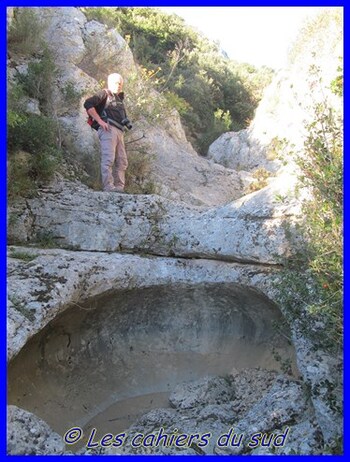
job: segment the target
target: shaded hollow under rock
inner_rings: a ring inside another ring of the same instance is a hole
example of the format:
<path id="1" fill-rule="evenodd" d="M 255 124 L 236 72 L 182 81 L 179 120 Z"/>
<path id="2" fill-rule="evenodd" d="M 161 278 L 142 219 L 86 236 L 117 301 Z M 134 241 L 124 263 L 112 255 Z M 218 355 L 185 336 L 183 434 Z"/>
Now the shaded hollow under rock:
<path id="1" fill-rule="evenodd" d="M 253 289 L 235 284 L 222 283 L 190 286 L 173 285 L 108 293 L 82 305 L 73 304 L 29 341 L 8 367 L 8 401 L 32 412 L 45 420 L 54 430 L 63 435 L 72 425 L 87 429 L 97 425 L 100 432 L 118 433 L 126 428 L 149 409 L 168 406 L 167 395 L 179 383 L 211 375 L 222 375 L 248 367 L 259 367 L 272 370 L 280 370 L 280 363 L 275 360 L 274 349 L 284 359 L 290 359 L 296 372 L 294 350 L 287 340 L 288 332 L 278 307 L 265 296 Z M 280 325 L 283 335 L 275 327 Z"/>

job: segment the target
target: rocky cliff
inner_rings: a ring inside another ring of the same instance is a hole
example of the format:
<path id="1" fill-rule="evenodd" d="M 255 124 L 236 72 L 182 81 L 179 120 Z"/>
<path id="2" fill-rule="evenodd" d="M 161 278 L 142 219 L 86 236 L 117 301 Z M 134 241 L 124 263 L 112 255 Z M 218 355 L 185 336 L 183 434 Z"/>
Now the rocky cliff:
<path id="1" fill-rule="evenodd" d="M 286 68 L 279 71 L 265 91 L 263 98 L 256 111 L 254 119 L 248 129 L 237 132 L 225 133 L 214 142 L 209 148 L 208 157 L 218 163 L 230 168 L 250 171 L 263 167 L 272 172 L 276 172 L 281 166 L 283 160 L 291 161 L 290 151 L 303 151 L 308 124 L 312 123 L 316 105 L 328 101 L 329 105 L 342 113 L 342 102 L 331 92 L 331 83 L 336 77 L 338 68 L 341 64 L 343 55 L 342 42 L 342 16 L 340 10 L 334 9 L 331 13 L 325 14 L 315 19 L 301 30 L 297 40 L 290 50 L 289 63 Z"/>
<path id="2" fill-rule="evenodd" d="M 145 136 L 141 143 L 146 151 L 151 165 L 148 179 L 155 182 L 161 194 L 170 198 L 196 205 L 217 205 L 239 197 L 242 193 L 244 185 L 239 172 L 223 168 L 219 165 L 209 161 L 198 155 L 187 141 L 177 111 L 159 113 L 148 106 L 161 106 L 165 103 L 160 95 L 145 85 L 127 43 L 115 30 L 93 20 L 89 22 L 78 8 L 39 8 L 34 10 L 39 22 L 44 28 L 43 33 L 45 40 L 54 56 L 57 76 L 53 84 L 55 115 L 61 126 L 62 143 L 69 146 L 71 156 L 80 162 L 88 172 L 92 172 L 99 158 L 99 151 L 97 135 L 86 123 L 86 113 L 83 107 L 84 99 L 95 92 L 100 81 L 106 82 L 109 73 L 119 71 L 125 78 L 126 105 L 134 119 L 134 126 L 130 136 L 125 139 L 127 143 Z M 10 56 L 8 64 L 10 77 L 14 78 L 18 73 L 25 75 L 28 71 L 27 63 L 15 56 Z M 84 95 L 74 105 L 67 104 L 66 91 L 68 85 L 76 95 Z M 138 113 L 137 107 L 143 104 L 144 99 L 153 103 L 147 103 L 148 115 Z M 36 107 L 35 112 L 40 114 L 38 102 L 31 101 L 31 107 Z M 11 21 L 11 9 L 8 14 Z"/>

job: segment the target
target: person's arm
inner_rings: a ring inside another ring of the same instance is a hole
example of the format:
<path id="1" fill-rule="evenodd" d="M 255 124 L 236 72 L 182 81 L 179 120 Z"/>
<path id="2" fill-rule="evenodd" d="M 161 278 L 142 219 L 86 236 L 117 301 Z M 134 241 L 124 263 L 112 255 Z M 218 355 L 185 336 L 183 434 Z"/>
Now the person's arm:
<path id="1" fill-rule="evenodd" d="M 94 107 L 89 108 L 91 109 L 87 109 L 87 113 L 101 126 L 103 130 L 107 131 L 109 128 L 109 127 L 108 123 L 107 123 L 101 119 L 101 118 Z"/>
<path id="2" fill-rule="evenodd" d="M 99 105 L 105 98 L 106 94 L 104 90 L 102 90 L 93 96 L 89 98 L 85 101 L 84 106 L 89 116 L 91 116 L 102 128 L 105 131 L 109 129 L 108 123 L 102 120 L 102 119 L 96 110 L 95 107 Z"/>

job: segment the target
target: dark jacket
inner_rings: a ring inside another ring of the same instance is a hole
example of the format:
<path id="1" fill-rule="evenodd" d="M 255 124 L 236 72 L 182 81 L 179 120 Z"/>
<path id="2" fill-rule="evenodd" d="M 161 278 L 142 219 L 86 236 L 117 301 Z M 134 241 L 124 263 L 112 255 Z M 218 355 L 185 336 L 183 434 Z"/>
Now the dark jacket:
<path id="1" fill-rule="evenodd" d="M 104 119 L 117 122 L 117 124 L 121 124 L 121 128 L 123 129 L 123 125 L 121 123 L 127 116 L 124 104 L 123 102 L 124 98 L 124 93 L 120 93 L 117 95 L 112 93 L 108 90 L 105 89 L 100 91 L 91 97 L 85 100 L 84 106 L 86 110 L 94 107 L 103 120 Z M 104 109 L 106 115 L 102 114 Z"/>

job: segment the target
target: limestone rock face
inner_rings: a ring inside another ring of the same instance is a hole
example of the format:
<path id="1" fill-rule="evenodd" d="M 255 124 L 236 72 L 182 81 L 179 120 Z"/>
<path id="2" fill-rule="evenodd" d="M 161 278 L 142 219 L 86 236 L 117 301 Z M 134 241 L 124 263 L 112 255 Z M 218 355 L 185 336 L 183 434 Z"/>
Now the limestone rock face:
<path id="1" fill-rule="evenodd" d="M 62 65 L 73 64 L 79 63 L 83 58 L 86 51 L 82 35 L 82 31 L 87 21 L 84 14 L 77 9 L 68 7 L 46 8 L 47 7 L 34 9 L 38 17 L 46 26 L 45 35 L 50 48 L 55 51 L 55 58 L 58 63 Z"/>
<path id="2" fill-rule="evenodd" d="M 281 261 L 298 250 L 298 240 L 293 241 L 295 228 L 302 219 L 301 204 L 308 192 L 303 190 L 295 197 L 296 176 L 293 165 L 283 170 L 269 150 L 275 139 L 285 138 L 301 148 L 304 137 L 303 126 L 312 102 L 308 93 L 314 83 L 304 61 L 296 57 L 289 69 L 280 72 L 266 93 L 252 124 L 247 130 L 222 135 L 210 148 L 209 159 L 200 158 L 187 141 L 177 113 L 170 114 L 165 127 L 145 121 L 147 146 L 153 159 L 152 176 L 159 183 L 161 195 L 124 195 L 94 191 L 76 181 L 63 180 L 58 174 L 50 185 L 39 190 L 35 197 L 21 199 L 9 207 L 9 244 L 21 243 L 22 247 L 10 246 L 8 262 L 8 360 L 13 359 L 32 337 L 69 306 L 111 291 L 179 283 L 233 282 L 261 292 L 273 301 Z M 324 442 L 331 442 L 342 434 L 342 392 L 341 375 L 342 359 L 317 350 L 303 337 L 296 320 L 291 327 L 299 370 L 311 393 L 310 399 L 299 381 L 258 372 L 235 375 L 230 387 L 222 378 L 213 380 L 220 385 L 222 399 L 210 399 L 208 392 L 210 382 L 182 386 L 182 396 L 175 390 L 171 401 L 179 408 L 153 411 L 143 418 L 133 430 L 154 431 L 162 423 L 191 432 L 211 430 L 217 436 L 233 427 L 238 431 L 282 432 L 290 425 L 289 444 L 280 453 L 316 454 Z M 56 90 L 57 114 L 64 132 L 66 144 L 72 143 L 87 169 L 97 162 L 99 149 L 96 135 L 85 122 L 86 116 L 82 104 L 88 93 L 94 91 L 102 64 L 106 60 L 112 72 L 117 64 L 127 80 L 128 72 L 137 72 L 130 50 L 120 35 L 96 21 L 89 21 L 80 10 L 73 8 L 38 8 L 38 15 L 47 25 L 47 37 L 54 50 L 59 73 L 56 84 L 62 89 L 73 81 L 77 91 L 84 93 L 79 106 L 67 109 L 62 93 Z M 34 453 L 38 454 L 61 453 L 62 446 L 50 429 L 24 411 L 11 406 L 9 416 L 13 433 L 9 433 L 9 447 L 13 454 Z M 323 77 L 328 84 L 334 76 L 338 52 L 338 29 L 330 25 L 332 40 L 321 42 L 324 52 L 318 53 L 320 64 L 330 53 L 334 59 L 329 67 L 321 65 Z M 244 184 L 249 182 L 250 172 L 259 167 L 278 173 L 265 188 L 244 196 Z M 38 101 L 28 101 L 28 112 L 39 114 Z M 251 454 L 271 453 L 268 449 L 255 448 Z M 26 74 L 28 65 L 21 63 L 15 69 Z M 211 446 L 199 453 L 213 453 L 215 445 Z M 307 51 L 308 55 L 320 42 L 316 40 Z M 44 244 L 61 248 L 39 249 Z M 13 446 L 14 439 L 23 441 L 23 445 Z M 199 449 L 190 447 L 188 453 L 197 454 Z M 236 452 L 217 448 L 218 453 Z M 31 428 L 35 429 L 33 436 L 26 437 Z"/>
<path id="3" fill-rule="evenodd" d="M 335 439 L 342 433 L 343 419 L 342 411 L 343 401 L 343 361 L 341 352 L 336 355 L 332 355 L 325 351 L 317 350 L 313 355 L 312 350 L 311 342 L 304 337 L 301 333 L 296 330 L 294 336 L 294 341 L 298 346 L 298 363 L 300 371 L 311 390 L 311 397 L 316 417 L 323 434 L 324 441 L 329 444 L 333 444 Z M 313 357 L 311 363 L 308 361 Z"/>
<path id="4" fill-rule="evenodd" d="M 304 455 L 314 455 L 323 453 L 320 447 L 322 440 L 319 427 L 313 420 L 306 420 L 291 427 L 287 435 L 286 444 L 282 447 L 272 448 L 274 447 L 259 447 L 251 451 L 251 455 L 272 455 L 276 454 L 281 455 L 293 455 L 297 454 Z"/>
<path id="5" fill-rule="evenodd" d="M 277 162 L 269 159 L 266 153 L 266 149 L 263 144 L 256 139 L 251 134 L 251 129 L 246 129 L 238 132 L 228 132 L 223 134 L 210 145 L 208 152 L 208 158 L 219 164 L 231 169 L 234 169 L 240 171 L 250 171 L 262 167 L 271 172 L 276 172 L 281 165 Z"/>
<path id="6" fill-rule="evenodd" d="M 192 259 L 141 257 L 134 255 L 113 254 L 94 252 L 77 252 L 58 249 L 46 249 L 15 247 L 10 247 L 9 252 L 8 282 L 9 292 L 8 315 L 8 359 L 13 358 L 36 332 L 37 333 L 69 305 L 79 303 L 111 290 L 179 283 L 192 284 L 210 282 L 233 282 L 258 289 L 273 300 L 274 294 L 273 284 L 278 278 L 278 272 L 270 267 L 258 265 L 232 263 L 201 259 L 197 260 Z M 342 362 L 319 350 L 315 351 L 311 342 L 306 342 L 302 335 L 298 335 L 296 330 L 293 337 L 300 372 L 313 391 L 311 398 L 316 417 L 325 441 L 329 441 L 341 434 L 342 424 L 341 410 L 342 388 L 338 378 Z M 259 374 L 252 379 L 236 373 L 235 380 L 235 396 L 233 400 L 235 412 L 246 413 L 248 404 L 253 405 L 266 387 Z M 246 395 L 241 395 L 239 390 L 245 393 L 248 386 L 253 388 L 248 401 Z M 25 256 L 28 261 L 21 260 L 24 251 Z"/>
<path id="7" fill-rule="evenodd" d="M 63 246 L 82 250 L 99 251 L 145 251 L 152 254 L 222 259 L 246 262 L 258 262 L 268 264 L 280 263 L 279 259 L 293 251 L 290 247 L 290 239 L 282 225 L 288 219 L 291 233 L 300 213 L 300 203 L 288 195 L 291 184 L 286 183 L 282 177 L 278 177 L 278 181 L 263 189 L 222 207 L 205 210 L 170 201 L 154 195 L 122 195 L 114 193 L 96 192 L 74 182 L 60 182 L 54 187 L 41 192 L 37 198 L 20 201 L 10 210 L 10 218 L 9 236 L 10 242 L 23 242 L 34 241 L 48 232 L 55 242 Z M 287 197 L 285 202 L 276 199 L 277 195 Z"/>
<path id="8" fill-rule="evenodd" d="M 55 110 L 60 122 L 63 142 L 73 157 L 81 163 L 89 174 L 96 175 L 96 168 L 99 164 L 99 144 L 96 132 L 90 128 L 86 122 L 86 113 L 83 107 L 84 100 L 99 88 L 98 81 L 105 80 L 110 72 L 120 72 L 125 79 L 126 106 L 136 104 L 128 95 L 128 80 L 137 78 L 138 70 L 129 47 L 125 41 L 115 29 L 111 29 L 95 20 L 89 21 L 80 9 L 69 7 L 61 8 L 35 8 L 38 19 L 46 26 L 45 33 L 46 40 L 54 54 L 58 72 L 54 90 Z M 187 141 L 178 113 L 174 111 L 166 115 L 164 124 L 158 124 L 153 119 L 134 124 L 132 139 L 137 138 L 143 130 L 146 136 L 147 150 L 151 159 L 151 177 L 165 197 L 196 205 L 215 205 L 224 203 L 242 196 L 243 185 L 240 173 L 222 168 L 222 167 L 199 156 Z M 82 95 L 80 102 L 72 106 L 68 104 L 64 96 L 67 86 Z M 27 68 L 22 65 L 15 69 L 22 74 L 27 72 Z M 154 91 L 154 100 L 162 97 Z"/>
<path id="9" fill-rule="evenodd" d="M 240 173 L 234 170 L 227 169 L 198 155 L 186 139 L 178 117 L 173 117 L 174 122 L 170 131 L 157 127 L 148 127 L 146 131 L 146 141 L 151 147 L 151 153 L 156 157 L 152 163 L 152 177 L 160 188 L 160 194 L 166 198 L 187 203 L 193 205 L 201 205 L 210 206 L 219 205 L 241 197 L 244 184 Z"/>
<path id="10" fill-rule="evenodd" d="M 234 393 L 229 381 L 222 378 L 216 378 L 206 377 L 196 382 L 191 382 L 178 385 L 169 397 L 170 404 L 175 408 L 180 409 L 187 409 L 196 407 L 205 404 L 222 404 L 228 401 L 232 398 Z"/>
<path id="11" fill-rule="evenodd" d="M 274 270 L 266 266 L 245 265 L 207 260 L 143 257 L 135 255 L 112 254 L 96 252 L 79 252 L 56 249 L 25 248 L 29 261 L 19 259 L 24 248 L 16 247 L 9 247 L 8 269 L 9 297 L 7 326 L 8 336 L 8 359 L 13 358 L 33 335 L 37 333 L 71 303 L 79 303 L 112 290 L 151 287 L 156 285 L 177 284 L 195 284 L 201 282 L 232 282 L 253 287 L 269 294 L 271 290 L 268 280 L 274 277 Z"/>
<path id="12" fill-rule="evenodd" d="M 61 455 L 65 453 L 65 445 L 61 436 L 55 432 L 41 419 L 35 415 L 16 406 L 11 405 L 7 407 L 7 432 L 8 454 L 11 455 Z"/>
<path id="13" fill-rule="evenodd" d="M 268 392 L 261 400 L 251 407 L 247 414 L 233 426 L 235 435 L 243 435 L 241 444 L 235 447 L 231 446 L 222 446 L 218 445 L 215 449 L 216 454 L 241 454 L 245 452 L 249 446 L 251 440 L 254 448 L 254 440 L 251 439 L 252 435 L 260 432 L 265 433 L 272 433 L 276 435 L 284 433 L 285 426 L 302 422 L 306 419 L 312 419 L 312 410 L 303 391 L 301 384 L 294 382 L 284 376 L 279 376 Z"/>
<path id="14" fill-rule="evenodd" d="M 157 409 L 147 413 L 128 429 L 126 441 L 122 448 L 106 450 L 105 454 L 171 454 L 175 455 L 196 454 L 206 455 L 215 454 L 242 454 L 246 455 L 265 454 L 321 454 L 322 436 L 299 383 L 287 376 L 274 374 L 270 371 L 255 369 L 246 369 L 241 372 L 246 381 L 244 388 L 239 376 L 215 377 L 194 383 L 192 389 L 190 383 L 179 385 L 177 392 L 183 387 L 183 392 L 188 394 L 188 399 L 196 401 L 196 406 L 172 409 Z M 202 395 L 201 403 L 197 401 L 198 389 L 207 390 L 209 379 L 212 385 L 216 383 L 219 388 L 226 382 L 227 394 L 221 394 L 222 404 L 209 404 L 217 398 L 216 391 Z M 129 443 L 139 434 L 160 437 L 157 447 L 134 447 Z M 266 433 L 268 440 L 273 440 L 279 435 L 286 435 L 276 439 L 276 447 L 271 443 L 262 447 L 251 437 L 260 433 L 260 437 Z M 256 404 L 249 403 L 249 399 L 254 393 L 254 380 L 257 376 L 263 389 L 256 399 Z M 249 409 L 247 413 L 237 411 L 237 403 L 231 399 L 235 392 L 239 394 L 241 401 L 241 409 Z M 173 442 L 168 447 L 164 444 L 166 436 L 169 442 L 172 435 L 178 436 L 187 434 L 187 440 L 182 436 L 178 439 L 179 445 Z M 194 435 L 190 446 L 188 439 L 190 435 Z"/>
<path id="15" fill-rule="evenodd" d="M 83 38 L 86 49 L 86 55 L 79 65 L 82 68 L 96 79 L 101 78 L 105 79 L 109 73 L 117 72 L 123 75 L 126 81 L 128 80 L 128 75 L 136 70 L 132 53 L 126 42 L 115 29 L 108 29 L 108 27 L 94 20 L 86 22 L 83 32 Z"/>
<path id="16" fill-rule="evenodd" d="M 86 123 L 87 116 L 83 104 L 86 97 L 93 94 L 98 88 L 98 80 L 106 80 L 109 73 L 118 71 L 126 76 L 136 70 L 132 54 L 124 39 L 117 32 L 95 21 L 88 21 L 84 14 L 77 8 L 68 7 L 50 8 L 40 8 L 35 9 L 38 18 L 45 27 L 45 39 L 54 55 L 58 73 L 54 93 L 55 109 L 61 125 L 64 142 L 75 158 L 82 164 L 89 173 L 93 173 L 94 165 L 99 164 L 99 146 L 96 134 Z M 73 108 L 64 97 L 64 92 L 69 84 L 77 94 L 83 95 Z"/>
<path id="17" fill-rule="evenodd" d="M 7 31 L 9 31 L 14 15 L 14 8 L 12 7 L 7 7 Z"/>
<path id="18" fill-rule="evenodd" d="M 208 157 L 221 164 L 235 169 L 252 170 L 258 167 L 263 167 L 270 171 L 276 171 L 280 163 L 275 157 L 275 150 L 280 151 L 282 158 L 288 161 L 290 156 L 290 150 L 302 150 L 307 130 L 307 125 L 313 120 L 316 104 L 327 100 L 341 112 L 341 101 L 330 92 L 331 82 L 337 77 L 337 69 L 340 63 L 340 59 L 343 55 L 343 33 L 340 9 L 336 9 L 328 15 L 322 18 L 323 26 L 317 29 L 304 40 L 301 46 L 296 43 L 288 67 L 279 71 L 265 91 L 262 99 L 256 111 L 254 119 L 248 129 L 240 132 L 231 132 L 221 135 L 209 148 Z M 285 140 L 291 148 L 284 150 L 277 146 L 279 141 Z"/>

